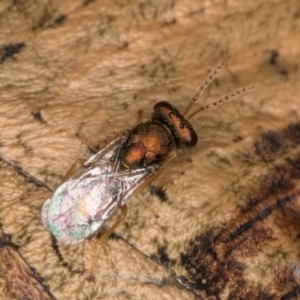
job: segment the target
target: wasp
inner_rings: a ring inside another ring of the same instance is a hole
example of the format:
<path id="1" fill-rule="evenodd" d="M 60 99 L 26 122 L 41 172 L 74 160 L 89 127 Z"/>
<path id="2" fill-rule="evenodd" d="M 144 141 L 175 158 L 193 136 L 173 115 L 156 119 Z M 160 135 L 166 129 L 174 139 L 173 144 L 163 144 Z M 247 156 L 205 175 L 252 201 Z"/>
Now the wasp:
<path id="1" fill-rule="evenodd" d="M 247 86 L 239 89 L 221 98 L 190 113 L 194 103 L 226 63 L 226 58 L 209 75 L 199 87 L 191 100 L 184 113 L 180 113 L 174 106 L 164 101 L 159 102 L 154 105 L 151 120 L 139 123 L 133 129 L 122 132 L 103 149 L 85 161 L 78 161 L 83 165 L 76 169 L 77 162 L 72 166 L 63 182 L 44 203 L 41 214 L 42 222 L 59 241 L 69 245 L 78 243 L 90 237 L 101 229 L 107 220 L 120 209 L 121 213 L 113 225 L 101 237 L 99 242 L 103 241 L 112 233 L 125 217 L 127 213 L 126 201 L 133 193 L 141 190 L 159 175 L 165 162 L 171 160 L 179 150 L 197 146 L 198 137 L 189 120 L 200 112 L 214 107 L 251 90 L 254 86 Z"/>

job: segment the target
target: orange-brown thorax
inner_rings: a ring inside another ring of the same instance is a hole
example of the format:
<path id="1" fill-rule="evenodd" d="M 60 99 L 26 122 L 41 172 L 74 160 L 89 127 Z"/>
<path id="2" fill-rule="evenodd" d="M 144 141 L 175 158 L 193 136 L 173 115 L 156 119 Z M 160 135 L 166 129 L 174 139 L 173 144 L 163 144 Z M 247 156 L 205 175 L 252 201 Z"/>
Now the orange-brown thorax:
<path id="1" fill-rule="evenodd" d="M 131 134 L 124 148 L 121 152 L 121 161 L 123 166 L 127 168 L 134 169 L 142 167 L 149 165 L 154 162 L 158 162 L 162 160 L 168 153 L 173 147 L 172 137 L 168 129 L 161 125 L 153 122 L 148 122 L 137 125 L 131 132 Z"/>

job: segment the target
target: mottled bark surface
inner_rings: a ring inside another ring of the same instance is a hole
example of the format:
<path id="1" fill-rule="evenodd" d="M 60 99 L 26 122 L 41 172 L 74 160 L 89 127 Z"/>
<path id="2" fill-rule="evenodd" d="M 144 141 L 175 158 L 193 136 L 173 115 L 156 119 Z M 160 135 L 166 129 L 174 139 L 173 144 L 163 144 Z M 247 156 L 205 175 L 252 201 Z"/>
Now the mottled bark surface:
<path id="1" fill-rule="evenodd" d="M 300 102 L 299 73 L 300 49 L 300 5 L 298 0 L 252 1 L 58 1 L 19 1 L 5 0 L 0 2 L 0 127 L 1 180 L 0 185 L 0 221 L 4 233 L 0 241 L 0 293 L 6 299 L 16 294 L 15 299 L 25 299 L 24 281 L 36 299 L 156 299 L 298 299 L 300 295 L 299 235 L 300 231 L 300 121 L 298 109 Z M 139 110 L 150 116 L 153 105 L 160 100 L 169 101 L 182 112 L 203 78 L 226 56 L 230 56 L 227 66 L 195 105 L 204 105 L 242 86 L 256 84 L 255 90 L 216 109 L 201 113 L 191 120 L 200 141 L 196 147 L 181 154 L 169 164 L 151 189 L 146 189 L 139 197 L 131 197 L 128 202 L 129 212 L 125 221 L 101 247 L 94 279 L 88 280 L 85 276 L 94 259 L 95 238 L 73 246 L 63 245 L 55 241 L 41 223 L 40 211 L 49 191 L 58 185 L 71 164 L 78 158 L 91 156 L 93 148 L 103 148 L 118 132 L 136 125 Z M 144 205 L 145 200 L 159 215 L 159 219 Z"/>

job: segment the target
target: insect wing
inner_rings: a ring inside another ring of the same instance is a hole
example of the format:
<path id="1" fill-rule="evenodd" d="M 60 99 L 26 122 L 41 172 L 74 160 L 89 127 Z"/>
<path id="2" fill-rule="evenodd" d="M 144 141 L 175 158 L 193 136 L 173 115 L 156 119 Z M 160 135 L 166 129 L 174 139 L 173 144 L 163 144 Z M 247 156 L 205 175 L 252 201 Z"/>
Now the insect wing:
<path id="1" fill-rule="evenodd" d="M 68 180 L 62 183 L 46 201 L 42 210 L 42 220 L 44 224 L 58 240 L 66 244 L 75 244 L 85 239 L 90 236 L 101 227 L 105 220 L 115 213 L 119 206 L 125 203 L 125 201 L 147 178 L 155 173 L 157 167 L 148 167 L 132 171 L 126 170 L 116 171 L 118 166 L 118 155 L 121 148 L 116 146 L 113 147 L 109 146 L 99 153 L 93 156 L 80 168 L 74 172 Z"/>

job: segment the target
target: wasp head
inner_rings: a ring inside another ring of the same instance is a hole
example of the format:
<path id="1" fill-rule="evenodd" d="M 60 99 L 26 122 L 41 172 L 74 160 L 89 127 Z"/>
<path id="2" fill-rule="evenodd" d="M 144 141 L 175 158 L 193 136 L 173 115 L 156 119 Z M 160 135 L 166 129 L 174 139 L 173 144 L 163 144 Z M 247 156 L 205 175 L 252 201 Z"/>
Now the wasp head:
<path id="1" fill-rule="evenodd" d="M 197 143 L 198 139 L 197 135 L 190 123 L 183 117 L 177 109 L 167 102 L 163 101 L 156 103 L 153 109 L 152 120 L 161 122 L 164 125 L 168 127 L 171 131 L 177 148 L 181 149 L 194 147 Z"/>

